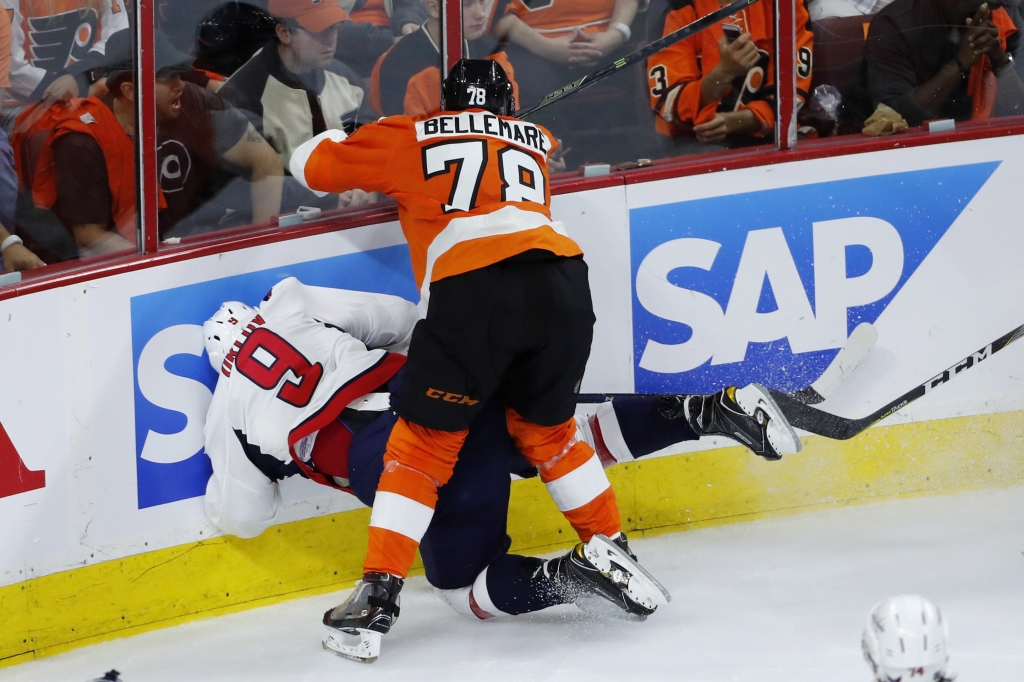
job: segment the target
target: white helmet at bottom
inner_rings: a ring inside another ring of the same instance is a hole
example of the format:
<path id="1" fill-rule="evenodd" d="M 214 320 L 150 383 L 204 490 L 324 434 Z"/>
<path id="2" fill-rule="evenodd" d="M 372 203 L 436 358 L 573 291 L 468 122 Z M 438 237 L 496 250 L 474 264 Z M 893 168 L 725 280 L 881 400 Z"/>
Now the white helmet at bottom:
<path id="1" fill-rule="evenodd" d="M 206 348 L 210 362 L 215 371 L 220 372 L 225 357 L 251 321 L 260 313 L 258 309 L 237 301 L 229 301 L 224 303 L 216 313 L 203 324 L 203 331 Z"/>
<path id="2" fill-rule="evenodd" d="M 876 682 L 939 682 L 952 679 L 947 673 L 948 656 L 947 645 L 948 628 L 938 608 L 926 598 L 915 595 L 897 595 L 877 604 L 871 611 L 862 639 L 863 654 L 874 673 Z"/>

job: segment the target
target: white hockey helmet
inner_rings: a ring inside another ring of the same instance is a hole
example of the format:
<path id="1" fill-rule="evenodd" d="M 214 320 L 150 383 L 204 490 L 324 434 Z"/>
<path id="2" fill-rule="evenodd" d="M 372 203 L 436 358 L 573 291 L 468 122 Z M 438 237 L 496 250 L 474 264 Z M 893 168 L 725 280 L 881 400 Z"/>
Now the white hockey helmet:
<path id="1" fill-rule="evenodd" d="M 203 331 L 206 348 L 210 362 L 215 371 L 220 372 L 224 358 L 250 322 L 260 313 L 258 309 L 237 301 L 229 301 L 224 303 L 216 313 L 203 324 Z"/>
<path id="2" fill-rule="evenodd" d="M 870 613 L 862 639 L 863 655 L 873 671 L 876 682 L 939 682 L 953 678 L 947 676 L 948 652 L 946 643 L 948 628 L 938 608 L 925 597 L 914 595 L 897 595 L 877 604 Z"/>

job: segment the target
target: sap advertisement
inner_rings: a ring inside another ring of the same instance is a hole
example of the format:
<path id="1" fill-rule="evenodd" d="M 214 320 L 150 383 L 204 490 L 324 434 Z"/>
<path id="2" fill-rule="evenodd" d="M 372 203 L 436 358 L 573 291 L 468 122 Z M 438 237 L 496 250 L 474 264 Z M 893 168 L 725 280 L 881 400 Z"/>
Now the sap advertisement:
<path id="1" fill-rule="evenodd" d="M 999 166 L 997 161 L 833 181 L 630 209 L 630 250 L 633 281 L 633 327 L 635 386 L 637 392 L 711 392 L 729 384 L 742 385 L 756 381 L 787 392 L 805 388 L 821 374 L 853 329 L 861 322 L 875 323 Z"/>
<path id="2" fill-rule="evenodd" d="M 878 330 L 877 344 L 822 408 L 844 416 L 864 416 L 1024 322 L 1024 230 L 1020 229 L 1020 178 L 1024 177 L 1024 139 L 1015 137 L 882 152 L 769 166 L 625 185 L 555 196 L 552 210 L 586 252 L 598 325 L 583 392 L 711 392 L 723 386 L 757 381 L 790 392 L 815 382 L 857 323 L 872 322 Z M 53 360 L 35 371 L 30 363 L 13 363 L 0 398 L 0 481 L 17 477 L 18 485 L 0 485 L 0 514 L 17 522 L 0 526 L 0 583 L 6 584 L 79 566 L 201 540 L 216 534 L 201 505 L 211 467 L 203 449 L 203 425 L 217 377 L 205 354 L 201 325 L 227 299 L 257 305 L 271 286 L 290 275 L 310 284 L 390 293 L 417 300 L 406 247 L 396 222 L 307 237 L 146 268 L 52 291 L 0 301 L 0 324 L 11 355 L 26 357 L 45 350 Z M 1016 344 L 883 422 L 933 420 L 965 415 L 1024 409 L 1024 344 Z M 354 498 L 307 481 L 290 482 L 281 522 L 356 508 Z M 689 449 L 720 446 L 702 441 Z"/>

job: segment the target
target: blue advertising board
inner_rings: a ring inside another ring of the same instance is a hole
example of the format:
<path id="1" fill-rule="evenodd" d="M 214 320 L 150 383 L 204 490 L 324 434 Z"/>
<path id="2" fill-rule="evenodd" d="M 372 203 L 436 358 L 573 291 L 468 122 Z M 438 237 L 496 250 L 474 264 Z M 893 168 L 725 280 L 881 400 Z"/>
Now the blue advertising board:
<path id="1" fill-rule="evenodd" d="M 760 382 L 787 392 L 809 386 L 827 366 L 855 325 L 877 320 L 1000 164 L 991 162 L 914 171 L 751 192 L 630 209 L 634 378 L 636 392 L 712 392 L 724 386 Z"/>

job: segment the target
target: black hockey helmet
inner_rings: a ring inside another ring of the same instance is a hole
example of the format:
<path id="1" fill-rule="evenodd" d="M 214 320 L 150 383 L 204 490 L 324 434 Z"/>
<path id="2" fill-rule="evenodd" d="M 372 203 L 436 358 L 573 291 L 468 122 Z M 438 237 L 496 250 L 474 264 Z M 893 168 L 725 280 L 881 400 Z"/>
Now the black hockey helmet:
<path id="1" fill-rule="evenodd" d="M 214 72 L 228 77 L 248 61 L 251 56 L 274 40 L 278 21 L 262 8 L 245 2 L 233 1 L 222 4 L 202 18 L 197 27 L 195 40 L 196 68 Z"/>
<path id="2" fill-rule="evenodd" d="M 442 109 L 446 111 L 459 111 L 472 108 L 481 108 L 499 115 L 512 116 L 516 108 L 512 85 L 501 65 L 492 60 L 484 59 L 461 59 L 452 68 L 442 85 Z"/>

